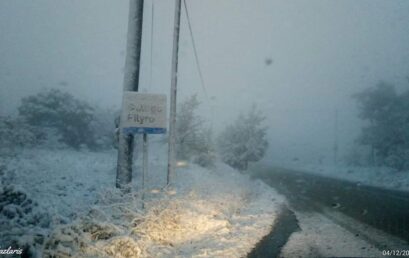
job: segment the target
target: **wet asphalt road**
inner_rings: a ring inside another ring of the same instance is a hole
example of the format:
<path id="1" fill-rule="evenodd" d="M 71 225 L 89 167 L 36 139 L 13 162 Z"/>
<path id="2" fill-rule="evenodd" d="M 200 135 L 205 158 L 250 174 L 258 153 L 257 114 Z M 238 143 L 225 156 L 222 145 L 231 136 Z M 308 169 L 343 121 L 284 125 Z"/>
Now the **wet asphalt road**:
<path id="1" fill-rule="evenodd" d="M 253 249 L 247 256 L 247 258 L 262 258 L 269 257 L 267 258 L 275 257 L 279 257 L 282 248 L 286 243 L 291 235 L 293 233 L 300 230 L 297 219 L 294 213 L 286 207 L 283 207 L 280 214 L 278 214 L 278 217 L 281 218 L 274 226 L 271 230 L 269 234 L 263 237 L 263 238 Z"/>
<path id="2" fill-rule="evenodd" d="M 281 168 L 263 168 L 252 169 L 253 176 L 261 179 L 287 197 L 292 207 L 296 207 L 298 210 L 319 212 L 320 207 L 329 207 L 364 223 L 379 229 L 402 239 L 409 243 L 409 193 L 378 188 L 363 185 L 342 180 L 326 178 L 321 176 L 313 175 Z"/>

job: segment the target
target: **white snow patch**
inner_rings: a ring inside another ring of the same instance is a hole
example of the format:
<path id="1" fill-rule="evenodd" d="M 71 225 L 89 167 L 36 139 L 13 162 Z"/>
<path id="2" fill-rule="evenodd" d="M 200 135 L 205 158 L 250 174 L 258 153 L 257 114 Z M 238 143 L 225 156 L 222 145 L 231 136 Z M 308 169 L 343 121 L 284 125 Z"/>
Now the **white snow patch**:
<path id="1" fill-rule="evenodd" d="M 246 176 L 240 174 L 224 164 L 218 163 L 214 169 L 208 170 L 193 165 L 177 170 L 177 181 L 169 188 L 163 188 L 167 173 L 163 155 L 153 155 L 146 184 L 144 210 L 141 201 L 142 191 L 135 191 L 131 194 L 124 195 L 114 188 L 116 160 L 116 151 L 98 152 L 63 150 L 27 149 L 7 161 L 8 184 L 18 185 L 27 196 L 38 204 L 38 209 L 49 214 L 51 221 L 48 229 L 49 237 L 34 244 L 27 240 L 27 244 L 36 249 L 38 256 L 49 257 L 53 256 L 62 257 L 70 256 L 78 257 L 244 257 L 264 235 L 268 234 L 285 199 L 261 181 L 252 181 Z M 134 189 L 139 189 L 139 174 L 134 174 Z M 23 238 L 20 233 L 13 236 Z M 136 165 L 135 171 L 140 171 Z"/>
<path id="2" fill-rule="evenodd" d="M 321 214 L 315 213 L 297 213 L 297 217 L 300 223 L 301 231 L 292 234 L 289 240 L 283 248 L 280 257 L 286 258 L 299 257 L 379 257 L 383 254 L 374 245 L 367 242 L 360 237 L 348 231 Z"/>

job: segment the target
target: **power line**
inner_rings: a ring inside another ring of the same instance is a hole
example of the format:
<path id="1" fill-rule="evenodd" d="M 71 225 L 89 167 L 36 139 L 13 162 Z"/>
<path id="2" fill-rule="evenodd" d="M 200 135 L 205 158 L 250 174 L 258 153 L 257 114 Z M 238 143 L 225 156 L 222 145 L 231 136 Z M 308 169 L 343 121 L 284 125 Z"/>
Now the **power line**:
<path id="1" fill-rule="evenodd" d="M 183 0 L 185 12 L 186 14 L 188 24 L 190 35 L 192 42 L 194 52 L 195 60 L 199 75 L 200 79 L 201 85 L 203 89 L 206 99 L 208 99 L 208 96 L 204 81 L 203 76 L 200 65 L 198 56 L 195 42 L 191 24 L 190 19 L 190 18 L 186 2 L 186 0 Z"/>
<path id="2" fill-rule="evenodd" d="M 192 43 L 193 48 L 194 52 L 195 60 L 199 75 L 201 84 L 205 97 L 210 109 L 211 115 L 211 125 L 210 130 L 213 131 L 214 117 L 214 108 L 209 99 L 206 88 L 200 64 L 196 46 L 195 42 L 192 28 L 190 18 L 189 12 L 187 7 L 186 0 L 183 0 L 184 7 L 188 24 L 188 26 Z"/>

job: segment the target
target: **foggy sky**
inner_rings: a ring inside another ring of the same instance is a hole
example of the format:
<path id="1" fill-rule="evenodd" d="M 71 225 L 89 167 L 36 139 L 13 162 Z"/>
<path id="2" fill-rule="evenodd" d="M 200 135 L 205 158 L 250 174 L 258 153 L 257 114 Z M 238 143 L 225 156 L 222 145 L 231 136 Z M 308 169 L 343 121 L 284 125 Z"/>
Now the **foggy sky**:
<path id="1" fill-rule="evenodd" d="M 179 100 L 197 92 L 202 101 L 202 112 L 217 132 L 241 111 L 245 111 L 252 103 L 256 103 L 268 116 L 270 148 L 267 160 L 278 161 L 294 157 L 315 160 L 322 156 L 328 159 L 334 140 L 334 111 L 339 110 L 339 135 L 341 152 L 346 152 L 362 126 L 356 116 L 356 107 L 350 96 L 355 92 L 374 85 L 381 79 L 395 84 L 401 89 L 409 86 L 406 77 L 409 73 L 409 1 L 349 0 L 306 0 L 302 1 L 244 0 L 187 0 L 188 7 L 208 97 L 204 95 L 196 68 L 184 10 L 182 14 L 180 46 Z M 102 106 L 120 106 L 125 56 L 128 7 L 128 1 L 84 0 L 1 0 L 0 5 L 0 114 L 5 114 L 13 111 L 21 97 L 34 93 L 45 87 L 58 87 Z M 153 42 L 150 42 L 152 1 L 145 1 L 141 91 L 169 94 L 174 2 L 154 0 Z M 270 57 L 273 62 L 268 67 L 264 61 Z M 150 63 L 151 45 L 153 55 Z"/>

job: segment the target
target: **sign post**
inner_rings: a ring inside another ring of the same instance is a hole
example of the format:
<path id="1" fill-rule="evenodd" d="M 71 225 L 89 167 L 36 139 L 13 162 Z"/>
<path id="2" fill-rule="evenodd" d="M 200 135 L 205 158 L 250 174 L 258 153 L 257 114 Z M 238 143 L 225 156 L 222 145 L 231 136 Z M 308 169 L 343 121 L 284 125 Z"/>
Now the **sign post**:
<path id="1" fill-rule="evenodd" d="M 123 104 L 121 116 L 121 129 L 122 133 L 127 135 L 134 134 L 143 134 L 143 161 L 142 184 L 142 200 L 144 200 L 145 179 L 147 174 L 148 164 L 148 139 L 147 134 L 162 134 L 166 133 L 166 118 L 167 112 L 166 95 L 162 94 L 151 94 L 126 91 L 123 98 Z M 142 201 L 142 207 L 144 206 Z"/>
<path id="2" fill-rule="evenodd" d="M 145 179 L 148 172 L 148 136 L 145 132 L 143 135 L 143 162 L 142 181 L 142 209 L 144 209 L 145 190 Z"/>
<path id="3" fill-rule="evenodd" d="M 121 114 L 121 130 L 126 134 L 138 133 L 141 134 L 145 133 L 150 134 L 162 134 L 166 133 L 166 95 L 162 94 L 152 94 L 133 92 L 129 91 L 124 93 L 122 113 Z"/>

